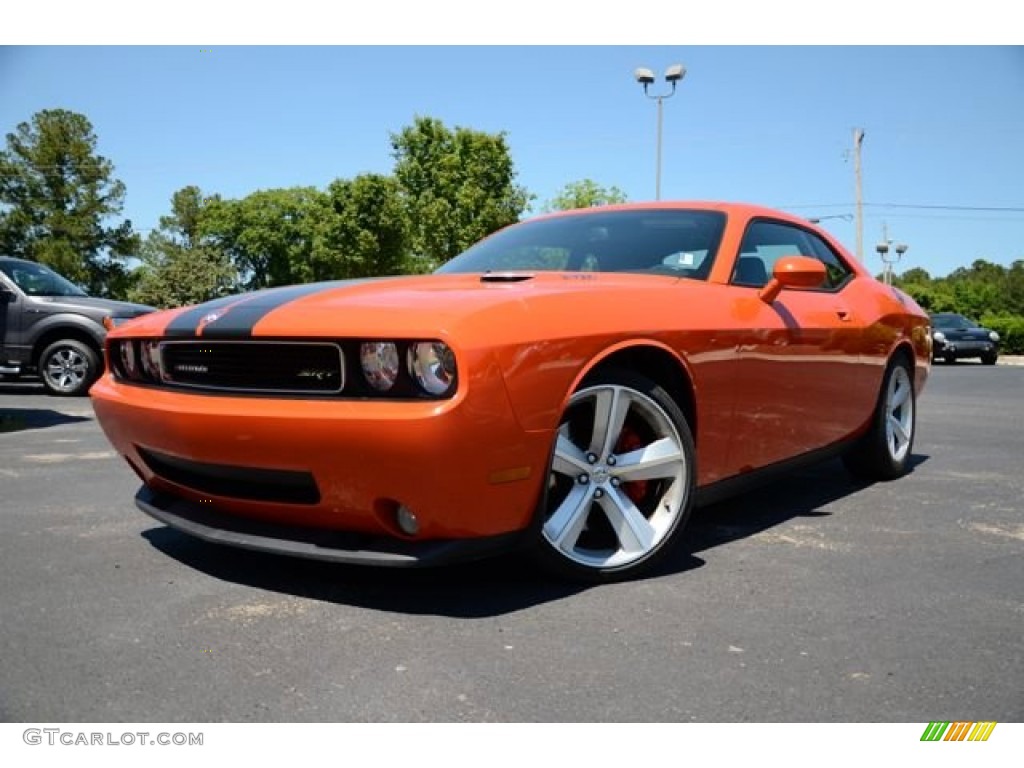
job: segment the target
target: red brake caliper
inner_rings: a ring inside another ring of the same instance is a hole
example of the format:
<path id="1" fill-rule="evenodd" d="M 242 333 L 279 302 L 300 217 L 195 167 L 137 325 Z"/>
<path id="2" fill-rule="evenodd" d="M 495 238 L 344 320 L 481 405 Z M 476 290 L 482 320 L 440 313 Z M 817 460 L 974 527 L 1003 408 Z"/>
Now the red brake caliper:
<path id="1" fill-rule="evenodd" d="M 629 425 L 624 425 L 618 441 L 614 450 L 616 454 L 627 453 L 643 446 L 643 442 L 639 435 Z M 623 484 L 622 489 L 631 500 L 636 504 L 640 502 L 646 494 L 649 481 L 642 480 Z"/>

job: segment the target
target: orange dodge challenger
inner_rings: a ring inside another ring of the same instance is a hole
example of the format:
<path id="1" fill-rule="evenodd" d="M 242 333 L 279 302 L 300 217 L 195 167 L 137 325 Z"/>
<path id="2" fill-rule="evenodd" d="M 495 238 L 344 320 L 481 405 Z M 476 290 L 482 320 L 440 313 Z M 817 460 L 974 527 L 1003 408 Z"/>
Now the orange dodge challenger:
<path id="1" fill-rule="evenodd" d="M 523 545 L 560 576 L 593 581 L 631 577 L 652 566 L 681 536 L 692 507 L 795 464 L 840 455 L 857 476 L 888 480 L 906 473 L 915 435 L 915 403 L 929 375 L 932 344 L 928 317 L 910 297 L 876 280 L 829 235 L 800 218 L 769 209 L 725 203 L 656 203 L 600 207 L 526 220 L 490 236 L 430 275 L 343 281 L 271 289 L 142 317 L 108 334 L 107 372 L 90 391 L 104 433 L 144 483 L 136 497 L 138 507 L 164 524 L 207 540 L 253 549 L 341 562 L 407 567 L 445 562 Z"/>

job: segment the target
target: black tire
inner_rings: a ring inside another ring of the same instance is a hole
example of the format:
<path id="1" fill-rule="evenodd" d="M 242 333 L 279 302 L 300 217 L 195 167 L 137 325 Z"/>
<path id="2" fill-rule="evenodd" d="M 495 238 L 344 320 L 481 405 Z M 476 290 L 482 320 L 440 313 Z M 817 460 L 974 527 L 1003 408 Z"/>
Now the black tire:
<path id="1" fill-rule="evenodd" d="M 981 360 L 984 365 L 995 365 L 997 361 L 998 357 L 998 353 L 989 353 L 981 356 Z"/>
<path id="2" fill-rule="evenodd" d="M 944 357 L 944 361 L 947 365 L 951 365 L 956 364 L 957 360 L 958 359 L 952 355 Z"/>
<path id="3" fill-rule="evenodd" d="M 902 476 L 908 471 L 916 429 L 916 395 L 914 390 L 912 364 L 906 355 L 898 354 L 889 363 L 886 369 L 871 424 L 867 432 L 843 457 L 845 466 L 857 478 L 868 480 L 890 480 Z"/>
<path id="4" fill-rule="evenodd" d="M 101 366 L 99 356 L 88 344 L 72 339 L 63 339 L 49 345 L 43 352 L 39 359 L 38 370 L 45 388 L 51 395 L 72 397 L 86 395 L 91 385 L 101 373 Z"/>
<path id="5" fill-rule="evenodd" d="M 563 417 L 554 445 L 542 496 L 536 516 L 531 543 L 535 557 L 545 569 L 559 577 L 590 583 L 630 579 L 651 568 L 670 551 L 686 526 L 692 507 L 695 483 L 695 450 L 691 431 L 680 408 L 664 389 L 645 377 L 625 370 L 607 369 L 587 378 L 573 395 Z M 648 450 L 641 468 L 639 448 Z"/>

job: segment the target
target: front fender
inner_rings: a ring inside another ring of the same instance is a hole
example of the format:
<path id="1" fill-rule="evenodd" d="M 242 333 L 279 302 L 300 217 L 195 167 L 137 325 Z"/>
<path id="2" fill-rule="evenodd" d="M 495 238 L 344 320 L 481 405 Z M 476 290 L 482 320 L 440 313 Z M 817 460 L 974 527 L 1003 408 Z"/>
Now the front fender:
<path id="1" fill-rule="evenodd" d="M 65 332 L 69 329 L 85 334 L 95 345 L 99 350 L 103 349 L 106 331 L 102 324 L 86 316 L 72 313 L 58 313 L 47 317 L 34 324 L 29 330 L 29 335 L 26 340 L 29 347 L 35 348 L 40 339 L 51 335 L 55 331 Z"/>

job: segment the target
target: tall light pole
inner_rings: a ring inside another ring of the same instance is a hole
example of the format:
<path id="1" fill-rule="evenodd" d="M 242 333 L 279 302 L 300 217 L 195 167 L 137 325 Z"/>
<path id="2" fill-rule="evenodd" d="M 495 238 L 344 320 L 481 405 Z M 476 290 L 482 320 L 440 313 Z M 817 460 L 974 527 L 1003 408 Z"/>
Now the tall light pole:
<path id="1" fill-rule="evenodd" d="M 854 146 L 856 221 L 856 256 L 863 264 L 863 209 L 862 186 L 861 155 L 861 148 L 865 135 L 863 129 L 857 128 L 853 132 Z"/>
<path id="2" fill-rule="evenodd" d="M 889 239 L 887 225 L 883 224 L 883 239 L 880 243 L 876 245 L 876 250 L 884 264 L 883 273 L 883 280 L 887 285 L 891 285 L 893 280 L 893 266 L 900 261 L 904 253 L 908 250 L 908 246 L 902 243 L 898 244 L 894 247 L 895 255 L 889 255 L 889 246 L 893 241 Z"/>
<path id="3" fill-rule="evenodd" d="M 686 71 L 682 65 L 676 63 L 667 69 L 664 76 L 665 81 L 670 85 L 670 89 L 667 93 L 653 94 L 649 92 L 649 87 L 656 81 L 652 70 L 645 68 L 636 68 L 635 73 L 635 78 L 642 86 L 646 96 L 657 101 L 657 128 L 656 151 L 656 200 L 661 200 L 662 145 L 663 100 L 675 94 L 677 84 L 684 78 Z"/>

